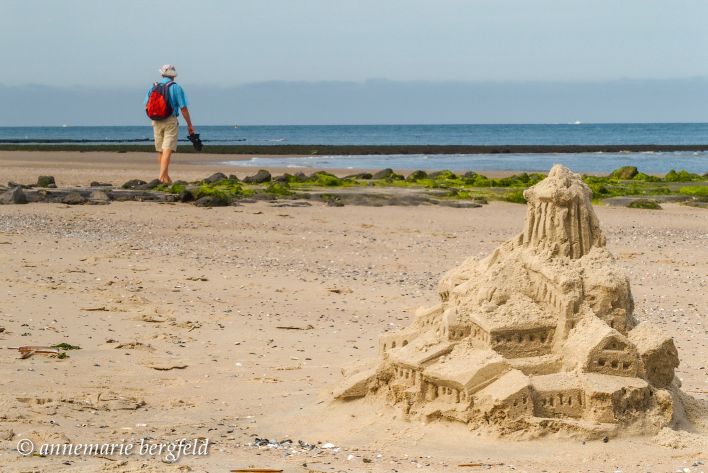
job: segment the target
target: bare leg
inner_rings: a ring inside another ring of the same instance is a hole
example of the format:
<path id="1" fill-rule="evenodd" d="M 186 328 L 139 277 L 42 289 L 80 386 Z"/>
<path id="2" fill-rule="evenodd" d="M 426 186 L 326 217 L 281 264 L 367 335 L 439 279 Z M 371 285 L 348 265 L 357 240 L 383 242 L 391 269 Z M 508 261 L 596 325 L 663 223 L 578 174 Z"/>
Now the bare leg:
<path id="1" fill-rule="evenodd" d="M 159 178 L 160 182 L 168 184 L 172 182 L 172 181 L 169 175 L 169 166 L 171 158 L 172 150 L 167 149 L 163 149 L 159 159 L 160 167 L 160 174 Z"/>

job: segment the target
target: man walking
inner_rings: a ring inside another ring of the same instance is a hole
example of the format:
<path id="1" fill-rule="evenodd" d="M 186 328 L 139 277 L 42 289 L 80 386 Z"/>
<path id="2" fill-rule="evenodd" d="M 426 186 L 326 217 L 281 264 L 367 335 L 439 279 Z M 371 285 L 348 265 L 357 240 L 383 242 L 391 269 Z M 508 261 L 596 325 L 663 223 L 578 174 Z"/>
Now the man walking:
<path id="1" fill-rule="evenodd" d="M 162 77 L 160 81 L 153 84 L 148 91 L 145 98 L 146 113 L 152 120 L 157 158 L 160 168 L 159 181 L 168 184 L 172 182 L 169 173 L 169 166 L 172 153 L 177 151 L 178 131 L 179 124 L 178 117 L 181 111 L 187 124 L 189 135 L 194 134 L 194 130 L 189 112 L 187 99 L 183 89 L 174 80 L 177 74 L 174 66 L 168 64 L 161 67 L 159 71 Z"/>

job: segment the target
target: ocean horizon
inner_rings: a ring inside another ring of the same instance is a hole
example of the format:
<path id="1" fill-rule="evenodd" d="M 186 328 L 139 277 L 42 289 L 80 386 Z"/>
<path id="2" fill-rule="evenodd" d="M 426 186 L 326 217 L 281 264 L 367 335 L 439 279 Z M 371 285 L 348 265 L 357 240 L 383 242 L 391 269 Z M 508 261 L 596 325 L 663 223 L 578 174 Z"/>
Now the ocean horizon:
<path id="1" fill-rule="evenodd" d="M 237 143 L 253 145 L 286 144 L 325 145 L 593 145 L 651 144 L 666 145 L 708 144 L 708 123 L 578 123 L 561 124 L 496 124 L 388 125 L 239 125 L 196 126 L 204 143 L 219 144 L 232 144 Z M 112 143 L 132 143 L 151 142 L 153 129 L 147 124 L 143 126 L 30 126 L 0 127 L 0 143 L 85 143 L 89 144 Z M 186 142 L 186 128 L 180 137 Z"/>
<path id="2" fill-rule="evenodd" d="M 708 142 L 708 123 L 634 123 L 600 124 L 573 123 L 569 124 L 538 124 L 406 125 L 290 125 L 206 126 L 197 128 L 205 145 L 233 145 L 266 146 L 283 145 L 379 146 L 391 145 L 414 146 L 479 145 L 483 146 L 512 145 L 560 146 L 565 145 L 656 145 L 674 146 L 701 145 Z M 597 152 L 557 153 L 453 154 L 436 155 L 418 154 L 396 154 L 289 157 L 262 158 L 258 157 L 240 161 L 224 160 L 224 164 L 231 166 L 259 166 L 299 168 L 346 169 L 369 169 L 382 168 L 431 170 L 435 169 L 495 171 L 546 171 L 555 163 L 563 164 L 579 172 L 604 173 L 625 165 L 635 165 L 643 172 L 661 174 L 673 169 L 682 169 L 699 174 L 708 171 L 708 151 L 693 151 L 663 151 L 603 153 Z M 152 127 L 140 126 L 0 127 L 0 144 L 76 144 L 81 145 L 150 144 L 152 140 Z M 181 130 L 181 141 L 186 143 L 187 130 Z"/>

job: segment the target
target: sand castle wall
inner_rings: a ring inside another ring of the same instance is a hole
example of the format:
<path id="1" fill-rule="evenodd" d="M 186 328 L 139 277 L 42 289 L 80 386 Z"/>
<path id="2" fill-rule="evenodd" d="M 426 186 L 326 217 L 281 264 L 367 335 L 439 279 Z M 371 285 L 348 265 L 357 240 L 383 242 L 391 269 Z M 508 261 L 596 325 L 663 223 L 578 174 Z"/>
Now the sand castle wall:
<path id="1" fill-rule="evenodd" d="M 547 179 L 524 191 L 529 206 L 522 233 L 506 242 L 481 262 L 471 259 L 445 274 L 437 287 L 442 302 L 428 309 L 420 309 L 410 327 L 380 336 L 378 368 L 355 376 L 336 391 L 340 400 L 374 395 L 402 408 L 406 416 L 466 422 L 471 428 L 492 427 L 505 434 L 523 428 L 526 433 L 550 429 L 591 435 L 617 433 L 619 428 L 636 427 L 641 432 L 654 432 L 671 422 L 674 370 L 678 365 L 678 355 L 671 339 L 651 324 L 636 324 L 632 314 L 634 307 L 629 282 L 605 247 L 605 239 L 591 204 L 591 192 L 578 175 L 561 166 L 554 166 Z"/>

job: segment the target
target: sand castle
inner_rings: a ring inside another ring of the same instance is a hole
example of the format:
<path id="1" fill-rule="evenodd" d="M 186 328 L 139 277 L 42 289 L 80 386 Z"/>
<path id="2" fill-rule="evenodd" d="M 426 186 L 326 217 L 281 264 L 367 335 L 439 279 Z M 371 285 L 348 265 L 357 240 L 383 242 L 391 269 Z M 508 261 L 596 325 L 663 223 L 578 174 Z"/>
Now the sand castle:
<path id="1" fill-rule="evenodd" d="M 518 433 L 575 432 L 588 436 L 615 434 L 622 430 L 637 433 L 651 433 L 670 423 L 678 399 L 674 371 L 680 362 L 672 339 L 648 322 L 637 324 L 633 316 L 633 301 L 628 280 L 605 247 L 605 239 L 591 204 L 591 192 L 578 175 L 557 164 L 546 179 L 525 191 L 528 208 L 523 232 L 500 246 L 484 260 L 469 259 L 443 276 L 439 284 L 440 304 L 417 311 L 414 322 L 406 329 L 379 337 L 380 360 L 376 366 L 353 373 L 333 394 L 337 399 L 345 400 L 377 395 L 401 407 L 407 416 L 426 420 L 439 419 L 468 423 L 471 428 L 491 427 L 502 434 Z"/>

